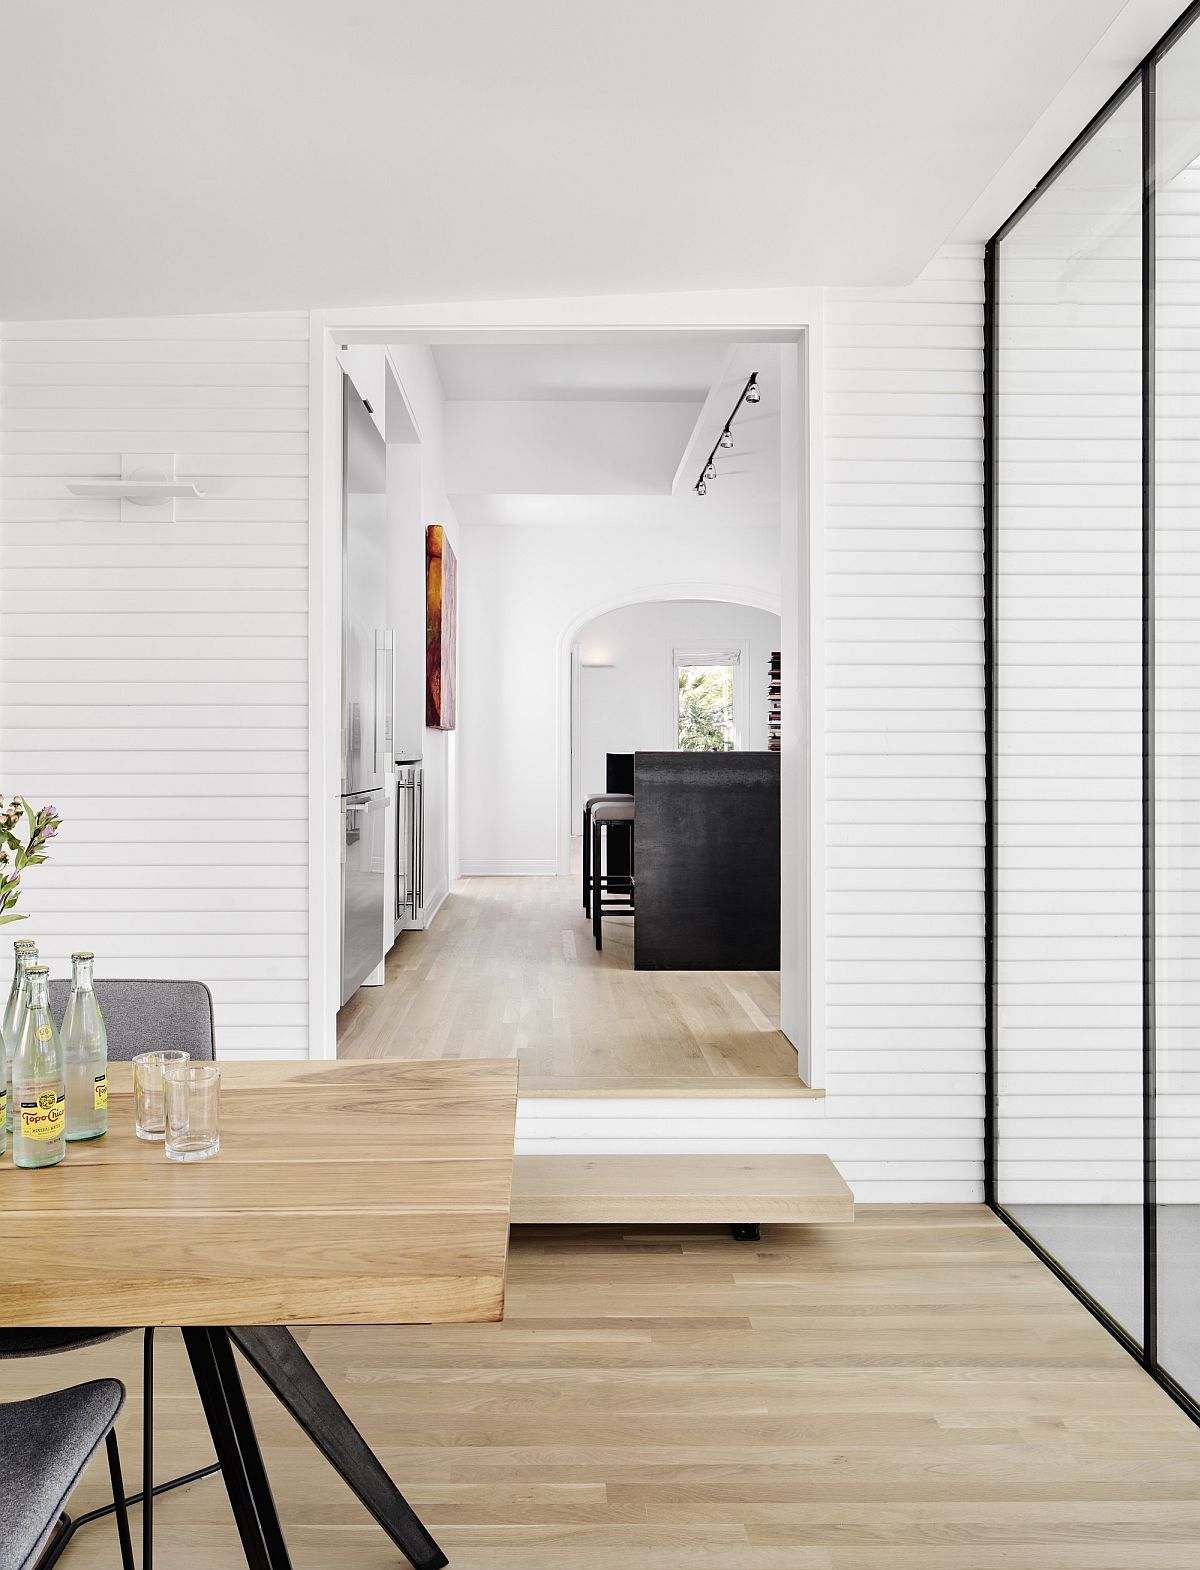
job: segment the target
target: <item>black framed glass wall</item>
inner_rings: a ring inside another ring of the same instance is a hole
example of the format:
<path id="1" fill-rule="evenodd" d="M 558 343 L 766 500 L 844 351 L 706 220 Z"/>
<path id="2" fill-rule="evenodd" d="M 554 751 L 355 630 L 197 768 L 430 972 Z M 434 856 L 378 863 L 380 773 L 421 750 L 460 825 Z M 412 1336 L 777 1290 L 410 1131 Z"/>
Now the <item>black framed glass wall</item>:
<path id="1" fill-rule="evenodd" d="M 988 245 L 985 425 L 988 586 L 988 1198 L 1192 1412 L 1200 1415 L 1200 1083 L 1200 30 L 1193 5 Z"/>

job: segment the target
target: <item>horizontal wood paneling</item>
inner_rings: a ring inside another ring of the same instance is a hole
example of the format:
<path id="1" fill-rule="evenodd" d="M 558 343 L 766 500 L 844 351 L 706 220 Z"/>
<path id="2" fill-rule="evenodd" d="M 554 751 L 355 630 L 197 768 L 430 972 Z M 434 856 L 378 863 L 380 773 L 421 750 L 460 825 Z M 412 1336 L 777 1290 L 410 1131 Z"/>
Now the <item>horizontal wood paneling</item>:
<path id="1" fill-rule="evenodd" d="M 1160 186 L 1156 211 L 1160 258 L 1172 239 L 1182 239 L 1173 264 L 1159 266 L 1156 277 L 1155 542 L 1156 920 L 1156 1072 L 1157 1192 L 1161 1203 L 1195 1203 L 1200 1199 L 1200 1030 L 1200 730 L 1200 546 L 1194 526 L 1200 501 L 1200 475 L 1195 442 L 1200 407 L 1200 345 L 1195 334 L 1200 296 L 1200 160 Z M 1173 119 L 1179 113 L 1194 130 L 1189 61 L 1195 59 L 1195 43 L 1163 67 L 1160 115 Z M 1164 1364 L 1177 1374 L 1179 1349 L 1191 1326 L 1173 1322 L 1169 1307 L 1163 1313 L 1160 1352 Z M 1168 1245 L 1160 1254 L 1164 1296 L 1190 1265 Z"/>
<path id="2" fill-rule="evenodd" d="M 1131 101 L 1046 193 L 1000 246 L 997 689 L 998 1062 L 1000 1099 L 999 1192 L 1003 1203 L 1141 1202 L 1142 889 L 1141 273 L 1138 105 Z"/>
<path id="3" fill-rule="evenodd" d="M 35 936 L 56 974 L 64 974 L 72 947 L 94 946 L 102 976 L 199 976 L 213 988 L 222 1056 L 305 1056 L 308 1042 L 307 593 L 308 318 L 303 314 L 12 324 L 0 329 L 0 788 L 57 804 L 65 821 L 50 863 L 29 873 L 23 904 L 33 919 L 3 933 Z M 177 502 L 175 522 L 122 520 L 118 503 L 72 499 L 64 488 L 69 477 L 118 476 L 122 451 L 176 453 L 178 472 L 196 478 L 205 496 Z"/>
<path id="4" fill-rule="evenodd" d="M 813 1148 L 828 1150 L 861 1199 L 974 1199 L 980 1197 L 982 1146 L 983 903 L 982 258 L 977 248 L 949 248 L 908 289 L 830 291 L 825 322 L 826 544 L 826 944 L 828 1096 L 818 1109 L 797 1108 L 797 1117 L 822 1119 Z"/>

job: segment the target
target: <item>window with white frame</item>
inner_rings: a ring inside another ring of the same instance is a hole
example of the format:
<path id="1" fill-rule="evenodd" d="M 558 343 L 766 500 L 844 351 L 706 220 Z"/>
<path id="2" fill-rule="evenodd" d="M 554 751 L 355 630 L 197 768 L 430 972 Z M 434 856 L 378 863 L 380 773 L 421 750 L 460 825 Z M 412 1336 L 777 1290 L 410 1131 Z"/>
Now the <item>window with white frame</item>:
<path id="1" fill-rule="evenodd" d="M 679 750 L 718 752 L 735 750 L 742 746 L 742 704 L 741 697 L 742 649 L 735 645 L 677 648 L 672 651 L 675 747 Z"/>

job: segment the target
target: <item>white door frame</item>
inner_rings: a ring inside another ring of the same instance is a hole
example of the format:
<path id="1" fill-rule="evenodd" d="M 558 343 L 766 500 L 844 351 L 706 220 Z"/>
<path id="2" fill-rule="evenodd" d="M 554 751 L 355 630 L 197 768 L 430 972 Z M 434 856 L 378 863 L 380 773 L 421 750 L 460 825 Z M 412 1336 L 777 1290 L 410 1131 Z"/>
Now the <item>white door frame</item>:
<path id="1" fill-rule="evenodd" d="M 800 1076 L 812 1087 L 825 1086 L 825 1012 L 824 619 L 822 291 L 801 289 L 746 295 L 612 297 L 598 299 L 320 311 L 310 317 L 309 647 L 309 1056 L 335 1058 L 338 985 L 339 839 L 337 830 L 340 639 L 341 392 L 335 349 L 340 343 L 437 342 L 581 342 L 618 337 L 641 342 L 713 337 L 781 343 L 780 427 L 797 431 L 799 443 L 783 441 L 780 586 L 780 615 L 784 679 L 782 701 L 783 870 L 781 1027 L 798 1050 Z M 659 589 L 658 598 L 742 599 L 735 587 L 690 585 Z M 559 660 L 560 723 L 570 735 L 569 629 L 565 629 Z M 568 760 L 560 796 L 559 844 L 569 841 L 570 785 Z"/>

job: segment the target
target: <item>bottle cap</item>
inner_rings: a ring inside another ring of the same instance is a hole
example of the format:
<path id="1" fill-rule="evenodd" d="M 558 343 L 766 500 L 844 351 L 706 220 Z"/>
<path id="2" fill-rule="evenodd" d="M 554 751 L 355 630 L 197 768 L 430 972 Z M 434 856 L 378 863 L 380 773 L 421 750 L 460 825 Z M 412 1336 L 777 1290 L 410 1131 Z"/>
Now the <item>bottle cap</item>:
<path id="1" fill-rule="evenodd" d="M 74 951 L 71 955 L 72 961 L 81 960 L 94 960 L 95 956 L 93 951 L 84 951 Z"/>
<path id="2" fill-rule="evenodd" d="M 37 948 L 36 940 L 25 938 L 14 939 L 14 950 L 29 949 Z"/>
<path id="3" fill-rule="evenodd" d="M 48 965 L 39 964 L 26 967 L 26 975 L 30 977 L 42 975 L 49 976 L 50 970 Z"/>

